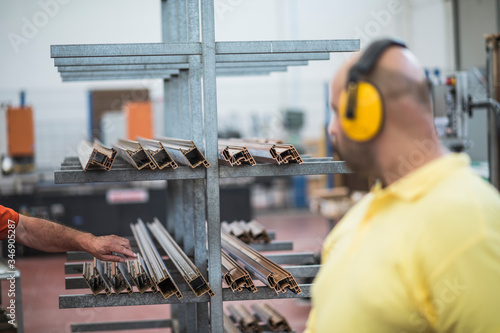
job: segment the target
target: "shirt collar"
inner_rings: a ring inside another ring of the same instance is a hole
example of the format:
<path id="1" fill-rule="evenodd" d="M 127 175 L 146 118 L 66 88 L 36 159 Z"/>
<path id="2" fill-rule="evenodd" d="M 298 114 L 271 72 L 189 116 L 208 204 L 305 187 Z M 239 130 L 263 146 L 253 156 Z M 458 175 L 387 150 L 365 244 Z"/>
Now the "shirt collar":
<path id="1" fill-rule="evenodd" d="M 388 196 L 395 196 L 406 201 L 412 201 L 417 199 L 427 192 L 430 188 L 448 175 L 452 174 L 456 170 L 466 167 L 470 164 L 470 158 L 464 153 L 457 154 L 455 153 L 449 153 L 444 156 L 430 162 L 398 180 L 386 188 L 382 188 L 380 180 L 373 186 L 371 190 L 375 198 L 382 198 Z"/>

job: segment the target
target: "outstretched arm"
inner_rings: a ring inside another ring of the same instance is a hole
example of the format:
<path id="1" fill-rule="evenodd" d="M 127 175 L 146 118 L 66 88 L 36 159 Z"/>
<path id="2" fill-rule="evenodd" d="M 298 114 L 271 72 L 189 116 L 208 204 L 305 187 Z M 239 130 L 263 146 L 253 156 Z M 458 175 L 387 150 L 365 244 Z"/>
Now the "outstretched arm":
<path id="1" fill-rule="evenodd" d="M 132 251 L 128 240 L 124 238 L 114 235 L 97 237 L 89 233 L 79 231 L 66 226 L 38 218 L 30 217 L 19 214 L 19 222 L 15 231 L 16 241 L 24 245 L 46 252 L 81 251 L 88 252 L 98 259 L 106 261 L 114 261 L 125 262 L 122 257 L 113 254 L 113 252 L 122 254 L 128 257 L 136 257 Z"/>

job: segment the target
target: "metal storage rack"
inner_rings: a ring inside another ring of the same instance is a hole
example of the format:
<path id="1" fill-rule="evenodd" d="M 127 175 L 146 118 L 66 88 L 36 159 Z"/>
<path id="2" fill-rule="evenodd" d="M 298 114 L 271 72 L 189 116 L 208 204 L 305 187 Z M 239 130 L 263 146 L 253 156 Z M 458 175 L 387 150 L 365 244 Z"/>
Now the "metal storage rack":
<path id="1" fill-rule="evenodd" d="M 60 295 L 60 308 L 97 307 L 160 304 L 172 304 L 172 317 L 177 319 L 180 332 L 223 332 L 223 301 L 310 297 L 310 285 L 300 285 L 303 292 L 298 295 L 289 292 L 278 295 L 267 287 L 259 287 L 257 293 L 246 292 L 234 293 L 228 288 L 222 289 L 219 178 L 253 176 L 272 176 L 350 173 L 343 162 L 335 162 L 331 159 L 305 159 L 302 165 L 277 166 L 273 165 L 242 166 L 235 168 L 218 165 L 217 106 L 216 75 L 264 75 L 276 71 L 285 71 L 287 66 L 306 65 L 309 60 L 327 60 L 330 52 L 350 52 L 359 50 L 359 40 L 281 41 L 215 42 L 214 0 L 161 0 L 163 43 L 131 44 L 61 45 L 51 46 L 51 55 L 64 81 L 139 79 L 163 78 L 165 105 L 165 135 L 193 140 L 197 147 L 205 147 L 205 155 L 211 166 L 207 169 L 191 169 L 180 167 L 174 170 L 137 170 L 121 164 L 107 172 L 85 172 L 78 168 L 75 158 L 67 158 L 55 176 L 55 183 L 114 182 L 118 181 L 167 180 L 167 228 L 189 256 L 193 256 L 195 264 L 208 280 L 215 296 L 204 295 L 198 298 L 188 290 L 183 292 L 183 299 L 170 298 L 166 300 L 151 293 L 127 295 L 98 296 L 86 295 Z M 272 257 L 278 264 L 307 262 L 312 254 L 291 254 Z M 159 324 L 169 328 L 173 323 L 167 320 L 125 324 L 144 329 Z M 300 276 L 314 275 L 318 267 L 296 266 L 293 270 Z M 101 323 L 85 329 L 96 330 L 105 327 L 123 327 L 123 323 Z"/>

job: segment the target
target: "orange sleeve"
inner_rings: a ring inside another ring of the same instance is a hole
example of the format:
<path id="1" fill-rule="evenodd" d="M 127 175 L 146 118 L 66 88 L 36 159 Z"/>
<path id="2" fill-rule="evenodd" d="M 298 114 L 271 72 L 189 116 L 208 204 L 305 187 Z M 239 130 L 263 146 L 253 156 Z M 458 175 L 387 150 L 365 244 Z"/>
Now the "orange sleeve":
<path id="1" fill-rule="evenodd" d="M 16 228 L 19 221 L 19 214 L 13 210 L 9 208 L 0 205 L 0 240 L 7 238 L 9 228 L 9 224 L 15 223 L 14 224 Z"/>

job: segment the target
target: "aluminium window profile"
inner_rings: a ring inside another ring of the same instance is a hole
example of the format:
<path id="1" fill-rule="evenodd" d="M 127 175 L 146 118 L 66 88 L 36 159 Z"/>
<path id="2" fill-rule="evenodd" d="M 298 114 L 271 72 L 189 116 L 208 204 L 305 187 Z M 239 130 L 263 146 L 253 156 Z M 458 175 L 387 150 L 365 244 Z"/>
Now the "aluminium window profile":
<path id="1" fill-rule="evenodd" d="M 223 231 L 221 233 L 221 242 L 222 248 L 228 252 L 232 257 L 241 261 L 244 263 L 246 269 L 260 280 L 278 293 L 282 292 L 283 294 L 287 289 L 299 295 L 302 291 L 293 277 L 290 273 L 261 254 L 237 238 Z"/>
<path id="2" fill-rule="evenodd" d="M 254 243 L 261 242 L 266 244 L 271 242 L 271 239 L 268 234 L 265 228 L 262 224 L 255 220 L 251 220 L 251 221 L 246 223 L 247 228 L 249 229 L 249 233 Z"/>
<path id="3" fill-rule="evenodd" d="M 193 141 L 173 138 L 163 137 L 159 137 L 155 139 L 162 143 L 164 147 L 174 159 L 178 164 L 190 166 L 191 168 L 195 168 L 201 165 L 207 168 L 211 165 L 210 164 L 202 153 L 197 147 Z"/>
<path id="4" fill-rule="evenodd" d="M 245 165 L 249 165 L 253 166 L 257 163 L 246 147 L 242 147 L 227 145 L 218 145 L 219 153 L 219 164 L 233 166 Z"/>
<path id="5" fill-rule="evenodd" d="M 118 152 L 115 149 L 105 146 L 97 140 L 92 143 L 86 140 L 82 140 L 79 145 L 77 151 L 78 156 L 81 166 L 84 171 L 96 169 L 103 169 L 109 171 L 111 168 Z"/>
<path id="6" fill-rule="evenodd" d="M 276 309 L 267 304 L 260 304 L 256 303 L 251 305 L 252 310 L 254 311 L 256 315 L 259 319 L 267 324 L 273 331 L 286 332 L 291 332 L 292 330 L 288 322 L 285 317 L 280 314 Z"/>
<path id="7" fill-rule="evenodd" d="M 265 163 L 270 163 L 280 165 L 294 163 L 301 164 L 304 162 L 293 145 L 280 143 L 277 141 L 267 140 L 267 142 L 256 142 L 255 140 L 235 139 L 230 139 L 228 140 L 219 140 L 219 145 L 228 145 L 246 148 L 254 158 L 256 162 Z"/>
<path id="8" fill-rule="evenodd" d="M 105 286 L 103 281 L 98 274 L 95 273 L 95 266 L 93 262 L 85 262 L 83 265 L 83 277 L 93 294 L 95 296 L 104 290 Z"/>
<path id="9" fill-rule="evenodd" d="M 100 260 L 96 258 L 94 258 L 94 269 L 95 275 L 98 275 L 102 282 L 104 287 L 104 290 L 107 296 L 111 295 L 112 291 L 111 290 L 112 288 L 110 280 L 109 281 L 107 274 L 106 276 L 107 263 Z"/>
<path id="10" fill-rule="evenodd" d="M 157 240 L 158 242 L 167 254 L 183 277 L 195 295 L 199 297 L 208 292 L 211 298 L 215 295 L 210 286 L 198 269 L 187 256 L 156 217 L 152 223 L 148 223 L 148 227 Z"/>
<path id="11" fill-rule="evenodd" d="M 241 332 L 236 326 L 234 322 L 224 313 L 223 314 L 223 325 L 224 333 L 241 333 Z"/>
<path id="12" fill-rule="evenodd" d="M 150 274 L 152 280 L 155 285 L 164 298 L 167 299 L 175 294 L 178 299 L 183 298 L 182 294 L 168 271 L 149 234 L 145 225 L 141 219 L 138 219 L 137 224 L 130 224 L 132 232 L 136 240 Z"/>
<path id="13" fill-rule="evenodd" d="M 223 251 L 221 251 L 221 255 L 222 269 L 223 279 L 233 292 L 241 291 L 245 288 L 254 293 L 258 291 L 250 276 L 248 272 L 226 253 Z"/>
<path id="14" fill-rule="evenodd" d="M 224 230 L 229 230 L 228 233 L 236 237 L 245 243 L 251 243 L 252 240 L 250 235 L 249 230 L 247 230 L 245 226 L 240 225 L 240 223 L 236 221 L 235 221 L 231 223 L 230 224 L 225 221 L 221 223 L 221 228 Z"/>
<path id="15" fill-rule="evenodd" d="M 157 293 L 157 289 L 152 280 L 149 274 L 145 263 L 140 253 L 137 254 L 137 259 L 133 260 L 127 261 L 127 268 L 132 278 L 140 293 L 142 294 L 150 289 L 154 292 L 152 293 Z"/>
<path id="16" fill-rule="evenodd" d="M 242 305 L 229 305 L 227 308 L 231 316 L 240 327 L 243 332 L 261 332 L 260 327 L 257 318 L 252 315 L 247 308 Z"/>
<path id="17" fill-rule="evenodd" d="M 153 170 L 156 169 L 156 164 L 152 160 L 149 155 L 139 142 L 130 140 L 122 139 L 118 139 L 118 142 L 114 144 L 114 148 L 116 148 L 120 157 L 127 162 L 139 170 L 140 170 L 148 166 Z"/>
<path id="18" fill-rule="evenodd" d="M 153 140 L 139 137 L 137 139 L 144 149 L 149 155 L 149 156 L 159 170 L 161 170 L 167 167 L 172 167 L 170 168 L 175 169 L 179 166 L 177 164 L 165 148 L 161 142 L 157 140 Z"/>

